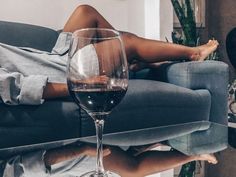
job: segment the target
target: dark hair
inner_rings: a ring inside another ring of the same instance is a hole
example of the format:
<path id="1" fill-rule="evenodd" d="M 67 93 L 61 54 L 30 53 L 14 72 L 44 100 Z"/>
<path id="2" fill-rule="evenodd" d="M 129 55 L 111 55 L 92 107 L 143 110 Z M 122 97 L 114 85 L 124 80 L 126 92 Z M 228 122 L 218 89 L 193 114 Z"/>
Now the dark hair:
<path id="1" fill-rule="evenodd" d="M 236 28 L 235 28 L 231 30 L 228 34 L 226 38 L 226 48 L 229 59 L 231 63 L 234 67 L 236 70 Z"/>

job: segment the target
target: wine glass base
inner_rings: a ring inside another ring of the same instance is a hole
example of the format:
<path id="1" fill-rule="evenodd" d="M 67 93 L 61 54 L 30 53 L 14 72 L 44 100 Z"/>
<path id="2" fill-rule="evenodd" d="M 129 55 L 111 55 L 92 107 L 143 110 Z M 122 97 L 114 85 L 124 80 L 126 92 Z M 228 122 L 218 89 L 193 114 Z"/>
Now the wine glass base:
<path id="1" fill-rule="evenodd" d="M 80 176 L 81 177 L 121 177 L 121 176 L 113 172 L 107 171 L 104 172 L 104 174 L 97 174 L 96 171 L 93 171 L 89 172 Z"/>

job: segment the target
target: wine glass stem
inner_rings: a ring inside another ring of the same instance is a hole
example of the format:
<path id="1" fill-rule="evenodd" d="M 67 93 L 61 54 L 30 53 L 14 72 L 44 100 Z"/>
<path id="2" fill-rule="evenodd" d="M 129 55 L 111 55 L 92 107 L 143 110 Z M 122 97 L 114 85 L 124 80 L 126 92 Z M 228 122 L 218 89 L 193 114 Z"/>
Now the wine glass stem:
<path id="1" fill-rule="evenodd" d="M 95 119 L 96 132 L 97 140 L 97 156 L 96 169 L 97 175 L 104 174 L 103 157 L 103 143 L 102 145 L 103 136 L 104 120 L 102 119 Z"/>

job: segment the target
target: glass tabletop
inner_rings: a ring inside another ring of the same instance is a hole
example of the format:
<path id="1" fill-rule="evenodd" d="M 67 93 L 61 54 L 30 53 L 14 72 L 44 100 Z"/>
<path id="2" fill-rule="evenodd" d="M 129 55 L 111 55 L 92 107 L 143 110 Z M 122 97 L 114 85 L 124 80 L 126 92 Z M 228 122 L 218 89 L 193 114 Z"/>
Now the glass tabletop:
<path id="1" fill-rule="evenodd" d="M 104 134 L 104 144 L 118 146 L 134 146 L 145 145 L 160 142 L 166 141 L 170 146 L 179 150 L 186 154 L 190 154 L 204 151 L 213 151 L 211 152 L 222 150 L 226 148 L 228 144 L 228 126 L 208 121 L 199 121 L 196 122 L 177 124 L 166 126 L 160 126 L 148 128 L 119 132 Z M 89 136 L 87 137 L 81 137 L 56 141 L 21 146 L 1 148 L 0 151 L 0 157 L 2 153 L 7 156 L 9 154 L 16 154 L 20 152 L 30 151 L 40 149 L 48 149 L 62 146 L 77 142 L 78 141 L 88 143 L 96 143 L 96 136 Z M 196 148 L 190 152 L 189 148 Z M 199 147 L 203 147 L 203 150 L 199 150 Z"/>

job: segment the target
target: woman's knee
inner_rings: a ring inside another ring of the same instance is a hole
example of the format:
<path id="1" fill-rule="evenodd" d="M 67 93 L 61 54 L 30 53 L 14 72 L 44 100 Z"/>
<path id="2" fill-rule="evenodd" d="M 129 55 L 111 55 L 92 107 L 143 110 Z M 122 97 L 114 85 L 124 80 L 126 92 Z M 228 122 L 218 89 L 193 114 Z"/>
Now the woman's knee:
<path id="1" fill-rule="evenodd" d="M 128 42 L 132 42 L 136 40 L 138 37 L 138 36 L 132 33 L 127 32 L 123 32 L 125 33 L 122 33 L 123 40 Z"/>
<path id="2" fill-rule="evenodd" d="M 122 38 L 124 42 L 126 52 L 128 59 L 128 61 L 130 61 L 135 57 L 136 57 L 137 46 L 139 37 L 137 35 L 130 33 L 124 32 L 126 33 L 122 33 Z"/>
<path id="3" fill-rule="evenodd" d="M 76 13 L 78 13 L 80 15 L 89 15 L 93 14 L 97 12 L 96 9 L 89 5 L 79 5 L 76 9 Z"/>

